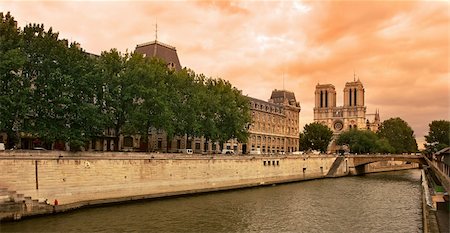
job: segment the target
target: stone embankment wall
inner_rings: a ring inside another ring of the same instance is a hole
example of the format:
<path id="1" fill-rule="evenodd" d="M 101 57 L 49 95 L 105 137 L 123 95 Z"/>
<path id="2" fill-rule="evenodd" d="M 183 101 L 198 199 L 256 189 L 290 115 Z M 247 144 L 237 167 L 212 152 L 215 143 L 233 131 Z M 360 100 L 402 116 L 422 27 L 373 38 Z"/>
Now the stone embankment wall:
<path id="1" fill-rule="evenodd" d="M 324 178 L 335 160 L 336 156 L 274 156 L 270 157 L 254 156 L 213 156 L 209 155 L 185 156 L 178 154 L 157 154 L 115 153 L 99 155 L 90 153 L 72 154 L 50 152 L 44 153 L 24 153 L 8 153 L 0 154 L 0 187 L 53 207 L 53 211 L 57 212 L 88 205 L 148 198 L 248 187 L 320 178 Z M 336 170 L 335 177 L 348 175 L 348 169 L 347 157 Z M 29 212 L 23 210 L 17 218 L 28 215 L 34 215 L 33 211 Z M 59 205 L 54 205 L 56 200 Z"/>

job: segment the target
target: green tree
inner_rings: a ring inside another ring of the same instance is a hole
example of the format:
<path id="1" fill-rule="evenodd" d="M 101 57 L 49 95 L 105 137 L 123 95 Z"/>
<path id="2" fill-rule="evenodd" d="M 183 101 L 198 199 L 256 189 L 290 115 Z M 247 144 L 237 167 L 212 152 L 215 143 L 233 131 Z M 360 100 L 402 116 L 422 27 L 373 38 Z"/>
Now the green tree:
<path id="1" fill-rule="evenodd" d="M 173 73 L 169 72 L 169 70 L 163 62 L 157 59 L 145 59 L 139 54 L 134 53 L 127 63 L 126 68 L 125 76 L 129 76 L 128 81 L 134 84 L 130 85 L 130 94 L 135 94 L 132 96 L 133 102 L 129 105 L 133 107 L 129 113 L 129 121 L 126 122 L 125 132 L 130 133 L 138 133 L 147 136 L 151 128 L 155 129 L 164 130 L 169 140 L 172 139 L 175 133 L 177 120 L 174 115 L 178 105 L 178 89 L 176 85 L 176 79 Z"/>
<path id="2" fill-rule="evenodd" d="M 348 131 L 343 132 L 337 137 L 336 144 L 341 146 L 346 145 L 349 147 L 351 153 L 365 154 L 366 153 L 375 153 L 380 151 L 380 147 L 383 147 L 383 150 L 389 150 L 389 144 L 384 140 L 380 141 L 375 133 L 371 131 L 353 129 Z"/>
<path id="3" fill-rule="evenodd" d="M 0 12 L 0 99 L 0 131 L 6 132 L 8 136 L 8 140 L 7 149 L 15 146 L 20 147 L 19 132 L 23 131 L 25 122 L 24 121 L 29 111 L 31 105 L 30 92 L 31 83 L 29 78 L 21 73 L 26 61 L 26 55 L 23 50 L 23 38 L 21 30 L 16 26 L 16 22 L 9 12 L 5 15 Z"/>
<path id="4" fill-rule="evenodd" d="M 318 150 L 322 152 L 326 152 L 328 146 L 331 141 L 333 136 L 333 132 L 326 126 L 319 123 L 312 123 L 304 126 L 303 133 L 300 133 L 300 145 L 301 150 Z"/>
<path id="5" fill-rule="evenodd" d="M 108 128 L 114 129 L 115 135 L 114 150 L 118 150 L 119 141 L 119 137 L 123 132 L 125 125 L 129 122 L 130 116 L 137 106 L 133 103 L 136 99 L 136 83 L 137 77 L 132 74 L 135 70 L 139 70 L 139 65 L 135 66 L 137 58 L 132 59 L 130 53 L 123 54 L 115 49 L 111 49 L 109 52 L 104 51 L 99 58 L 97 70 L 98 74 L 101 78 L 103 85 L 102 99 L 104 106 L 104 113 L 107 119 L 106 122 Z"/>
<path id="6" fill-rule="evenodd" d="M 211 116 L 213 131 L 217 133 L 211 136 L 214 141 L 219 141 L 220 145 L 231 139 L 236 139 L 241 142 L 246 142 L 248 137 L 248 127 L 251 121 L 250 106 L 249 99 L 242 95 L 240 91 L 235 88 L 227 81 L 220 79 L 208 79 L 206 86 L 210 92 L 208 98 L 218 100 L 217 104 L 214 101 L 208 105 L 209 109 L 205 109 Z M 211 130 L 204 128 L 204 134 Z"/>
<path id="7" fill-rule="evenodd" d="M 386 139 L 393 148 L 395 153 L 409 153 L 418 151 L 417 144 L 415 139 L 414 132 L 408 124 L 408 123 L 401 119 L 402 118 L 392 118 L 385 121 L 381 124 L 379 129 L 377 133 L 380 138 Z"/>
<path id="8" fill-rule="evenodd" d="M 78 150 L 102 130 L 103 126 L 101 112 L 95 95 L 102 86 L 101 82 L 93 72 L 94 68 L 94 62 L 90 56 L 82 51 L 77 43 L 68 44 L 67 40 L 58 39 L 58 33 L 54 33 L 51 28 L 46 32 L 44 25 L 30 24 L 23 29 L 23 36 L 25 44 L 23 48 L 28 58 L 22 70 L 22 75 L 29 78 L 31 83 L 31 94 L 32 104 L 26 119 L 28 123 L 24 129 L 25 133 L 41 139 L 46 147 L 50 149 L 52 142 L 59 141 L 68 142 L 73 150 Z"/>
<path id="9" fill-rule="evenodd" d="M 426 154 L 431 154 L 449 146 L 450 146 L 450 121 L 442 120 L 434 120 L 436 121 L 432 121 L 429 125 L 429 130 L 428 135 L 425 136 L 426 142 L 424 145 L 426 150 Z"/>

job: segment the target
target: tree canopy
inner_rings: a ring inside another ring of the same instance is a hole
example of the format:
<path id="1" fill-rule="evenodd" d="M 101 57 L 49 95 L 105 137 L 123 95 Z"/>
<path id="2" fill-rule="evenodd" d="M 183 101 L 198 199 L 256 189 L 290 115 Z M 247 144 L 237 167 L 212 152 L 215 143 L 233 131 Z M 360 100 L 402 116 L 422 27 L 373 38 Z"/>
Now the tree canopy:
<path id="1" fill-rule="evenodd" d="M 47 147 L 56 141 L 68 142 L 75 151 L 97 136 L 101 136 L 107 127 L 115 130 L 117 146 L 119 134 L 148 134 L 150 129 L 164 130 L 169 139 L 177 135 L 204 136 L 208 139 L 224 142 L 233 138 L 246 142 L 248 135 L 248 126 L 251 121 L 249 100 L 226 80 L 208 78 L 186 68 L 180 71 L 174 71 L 167 67 L 164 61 L 154 58 L 145 58 L 139 53 L 122 53 L 114 49 L 102 52 L 100 56 L 93 56 L 85 51 L 75 42 L 70 44 L 51 29 L 46 30 L 42 24 L 29 24 L 21 30 L 11 15 L 0 13 L 0 132 L 7 132 L 10 143 L 20 146 L 20 133 L 42 140 Z"/>
<path id="2" fill-rule="evenodd" d="M 333 136 L 333 132 L 326 126 L 319 123 L 311 123 L 304 126 L 303 133 L 300 133 L 300 146 L 301 150 L 318 150 L 322 152 L 326 152 L 328 146 L 331 141 Z"/>
<path id="3" fill-rule="evenodd" d="M 398 118 L 393 118 L 386 120 L 382 122 L 379 129 L 377 133 L 381 139 L 386 139 L 389 143 L 394 149 L 393 153 L 409 153 L 418 151 L 417 143 L 414 134 L 414 132 L 407 122 L 397 117 Z"/>
<path id="4" fill-rule="evenodd" d="M 436 152 L 442 149 L 450 146 L 450 121 L 444 120 L 434 120 L 436 121 L 432 121 L 429 125 L 429 130 L 428 135 L 425 136 L 426 143 L 424 144 L 425 148 L 427 154 L 431 154 Z"/>
<path id="5" fill-rule="evenodd" d="M 386 139 L 380 139 L 377 134 L 371 131 L 353 129 L 348 131 L 343 132 L 339 135 L 337 139 L 336 144 L 341 146 L 346 145 L 349 147 L 351 153 L 365 154 L 366 153 L 393 153 L 394 149 L 389 143 Z"/>

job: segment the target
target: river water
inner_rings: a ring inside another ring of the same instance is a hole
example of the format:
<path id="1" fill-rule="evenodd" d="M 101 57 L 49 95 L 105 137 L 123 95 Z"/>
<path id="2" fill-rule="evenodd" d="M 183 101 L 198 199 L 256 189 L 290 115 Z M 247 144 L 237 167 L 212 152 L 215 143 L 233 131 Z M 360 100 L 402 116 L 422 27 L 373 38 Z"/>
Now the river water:
<path id="1" fill-rule="evenodd" d="M 174 198 L 142 201 L 117 205 L 83 209 L 62 214 L 22 220 L 18 222 L 0 224 L 0 232 L 206 232 L 210 233 L 221 232 L 361 232 L 422 232 L 420 177 L 420 170 L 412 170 L 370 174 L 363 176 L 316 180 L 272 186 L 212 193 Z"/>

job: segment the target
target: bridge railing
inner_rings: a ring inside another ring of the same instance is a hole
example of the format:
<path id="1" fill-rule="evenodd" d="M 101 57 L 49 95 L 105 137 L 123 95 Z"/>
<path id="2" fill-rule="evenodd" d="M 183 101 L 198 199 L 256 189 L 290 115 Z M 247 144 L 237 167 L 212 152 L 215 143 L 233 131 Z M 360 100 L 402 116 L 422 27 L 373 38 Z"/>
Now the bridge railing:
<path id="1" fill-rule="evenodd" d="M 432 163 L 443 173 L 448 177 L 450 177 L 450 166 L 449 166 L 443 162 L 441 161 L 436 160 L 432 160 Z"/>

